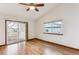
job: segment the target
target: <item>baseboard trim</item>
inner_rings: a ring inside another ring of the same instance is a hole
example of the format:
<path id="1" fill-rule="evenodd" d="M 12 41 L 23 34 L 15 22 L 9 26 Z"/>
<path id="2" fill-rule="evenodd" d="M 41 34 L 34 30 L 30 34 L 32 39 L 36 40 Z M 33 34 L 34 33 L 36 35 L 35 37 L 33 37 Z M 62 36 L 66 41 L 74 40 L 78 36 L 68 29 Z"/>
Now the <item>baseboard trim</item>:
<path id="1" fill-rule="evenodd" d="M 0 45 L 0 47 L 5 46 L 6 46 L 5 43 L 4 45 Z"/>
<path id="2" fill-rule="evenodd" d="M 27 40 L 28 41 L 33 40 L 38 38 L 32 38 Z"/>
<path id="3" fill-rule="evenodd" d="M 77 50 L 79 51 L 79 49 L 67 46 L 56 43 L 47 41 L 42 39 L 36 38 L 34 39 L 36 39 L 49 43 L 57 45 L 68 48 L 72 49 Z"/>

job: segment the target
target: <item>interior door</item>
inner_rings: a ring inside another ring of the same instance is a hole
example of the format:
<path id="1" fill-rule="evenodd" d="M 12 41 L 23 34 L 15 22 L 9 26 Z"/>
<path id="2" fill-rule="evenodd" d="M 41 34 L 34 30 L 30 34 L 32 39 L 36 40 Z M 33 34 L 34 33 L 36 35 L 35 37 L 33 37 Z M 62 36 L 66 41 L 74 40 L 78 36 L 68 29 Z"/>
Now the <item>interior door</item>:
<path id="1" fill-rule="evenodd" d="M 26 23 L 24 22 L 12 21 L 6 21 L 6 36 L 7 40 L 6 38 L 7 44 L 11 44 L 23 41 L 25 41 L 27 37 L 26 32 Z"/>

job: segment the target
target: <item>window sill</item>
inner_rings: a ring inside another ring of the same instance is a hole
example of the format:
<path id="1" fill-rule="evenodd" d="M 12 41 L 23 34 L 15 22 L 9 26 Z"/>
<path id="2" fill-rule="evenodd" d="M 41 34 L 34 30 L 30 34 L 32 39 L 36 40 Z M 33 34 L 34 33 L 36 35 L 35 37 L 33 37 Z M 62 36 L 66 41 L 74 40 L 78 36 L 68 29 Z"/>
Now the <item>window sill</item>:
<path id="1" fill-rule="evenodd" d="M 49 34 L 58 35 L 62 35 L 64 34 L 56 33 L 48 33 L 44 32 L 44 34 Z"/>

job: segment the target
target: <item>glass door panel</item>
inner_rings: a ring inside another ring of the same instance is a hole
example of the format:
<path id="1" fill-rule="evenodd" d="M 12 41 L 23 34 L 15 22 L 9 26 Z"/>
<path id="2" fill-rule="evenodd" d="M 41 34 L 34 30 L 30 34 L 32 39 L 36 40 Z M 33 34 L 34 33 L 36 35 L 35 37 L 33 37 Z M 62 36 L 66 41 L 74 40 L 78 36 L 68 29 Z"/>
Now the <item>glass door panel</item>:
<path id="1" fill-rule="evenodd" d="M 26 39 L 26 35 L 25 37 L 26 31 L 25 33 L 26 29 L 26 26 L 25 28 L 26 24 L 24 23 L 19 23 L 19 41 L 27 40 Z"/>
<path id="2" fill-rule="evenodd" d="M 7 25 L 7 43 L 10 44 L 16 42 L 18 42 L 18 23 L 14 22 L 9 22 L 8 20 Z"/>
<path id="3" fill-rule="evenodd" d="M 7 44 L 11 44 L 15 43 L 26 40 L 26 24 L 21 22 L 9 21 L 6 22 L 7 28 L 6 26 L 7 30 Z"/>

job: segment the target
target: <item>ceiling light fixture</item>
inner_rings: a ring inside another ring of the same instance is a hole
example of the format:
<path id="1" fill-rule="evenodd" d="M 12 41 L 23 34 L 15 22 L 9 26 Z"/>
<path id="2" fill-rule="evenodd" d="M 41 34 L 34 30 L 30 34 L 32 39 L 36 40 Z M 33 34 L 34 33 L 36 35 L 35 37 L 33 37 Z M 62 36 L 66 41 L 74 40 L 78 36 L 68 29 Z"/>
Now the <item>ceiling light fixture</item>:
<path id="1" fill-rule="evenodd" d="M 43 7 L 45 5 L 42 3 L 28 3 L 30 4 L 26 3 L 18 3 L 22 5 L 28 6 L 28 9 L 27 7 L 26 11 L 33 10 L 34 10 L 38 12 L 40 10 L 36 7 Z"/>
<path id="2" fill-rule="evenodd" d="M 30 9 L 33 10 L 36 8 L 33 6 L 29 6 Z"/>

